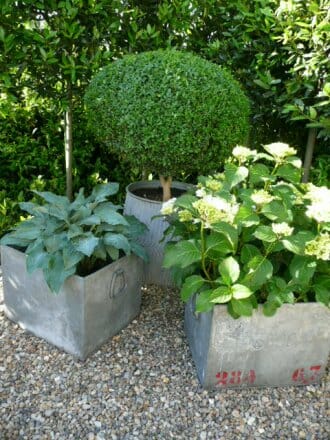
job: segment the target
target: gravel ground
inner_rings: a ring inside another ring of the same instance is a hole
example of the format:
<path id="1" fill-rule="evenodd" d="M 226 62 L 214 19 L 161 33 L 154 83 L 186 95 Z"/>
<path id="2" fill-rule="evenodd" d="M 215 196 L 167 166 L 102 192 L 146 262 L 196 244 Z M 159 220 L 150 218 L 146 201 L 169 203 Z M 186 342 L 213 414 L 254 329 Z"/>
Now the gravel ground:
<path id="1" fill-rule="evenodd" d="M 5 317 L 1 305 L 1 278 L 0 274 L 0 439 L 74 439 L 78 440 L 188 439 L 330 439 L 329 414 L 330 387 L 328 374 L 319 386 L 231 390 L 209 392 L 202 390 L 196 378 L 195 370 L 183 332 L 183 308 L 173 290 L 164 290 L 151 286 L 144 290 L 141 315 L 125 329 L 84 362 L 78 361 L 45 342 L 25 332 Z"/>

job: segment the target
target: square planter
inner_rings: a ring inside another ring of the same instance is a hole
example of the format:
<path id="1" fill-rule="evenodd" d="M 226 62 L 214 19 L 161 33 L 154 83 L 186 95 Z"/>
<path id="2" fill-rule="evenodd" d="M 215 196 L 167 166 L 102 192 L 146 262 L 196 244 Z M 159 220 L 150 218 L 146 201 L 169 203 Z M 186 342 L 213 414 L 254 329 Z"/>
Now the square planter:
<path id="1" fill-rule="evenodd" d="M 23 328 L 71 354 L 83 360 L 109 338 L 117 333 L 139 314 L 141 300 L 142 260 L 134 255 L 127 256 L 85 277 L 74 275 L 67 279 L 58 294 L 52 293 L 45 281 L 41 270 L 34 271 L 31 275 L 27 273 L 25 261 L 25 254 L 11 247 L 1 246 L 5 313 L 12 320 L 17 323 Z"/>
<path id="2" fill-rule="evenodd" d="M 205 389 L 219 389 L 233 387 L 255 387 L 297 385 L 305 385 L 319 382 L 326 369 L 330 348 L 330 311 L 323 305 L 316 303 L 299 303 L 294 305 L 284 304 L 273 317 L 265 317 L 260 306 L 249 319 L 245 317 L 235 320 L 229 315 L 225 306 L 217 304 L 212 312 L 195 314 L 193 299 L 186 304 L 185 315 L 185 329 L 200 382 Z"/>

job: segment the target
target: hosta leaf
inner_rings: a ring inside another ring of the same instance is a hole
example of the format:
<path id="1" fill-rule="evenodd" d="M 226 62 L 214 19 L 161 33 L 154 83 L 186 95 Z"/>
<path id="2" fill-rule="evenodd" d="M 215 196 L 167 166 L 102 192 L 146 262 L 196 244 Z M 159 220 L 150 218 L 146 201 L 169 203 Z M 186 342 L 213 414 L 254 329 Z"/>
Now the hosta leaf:
<path id="1" fill-rule="evenodd" d="M 224 281 L 225 284 L 230 285 L 234 283 L 238 278 L 240 274 L 240 267 L 238 262 L 231 256 L 227 258 L 223 260 L 222 260 L 218 267 L 220 275 Z"/>
<path id="2" fill-rule="evenodd" d="M 136 242 L 132 242 L 130 243 L 131 249 L 131 251 L 136 255 L 141 258 L 146 262 L 150 261 L 149 260 L 149 257 L 146 251 L 143 246 Z"/>
<path id="3" fill-rule="evenodd" d="M 120 234 L 115 234 L 107 233 L 104 237 L 104 242 L 106 246 L 112 246 L 118 249 L 122 249 L 126 254 L 130 254 L 131 249 L 130 244 L 128 240 L 124 235 Z"/>
<path id="4" fill-rule="evenodd" d="M 99 202 L 105 201 L 108 197 L 114 195 L 118 192 L 119 188 L 119 184 L 114 182 L 109 182 L 111 183 L 100 184 L 96 185 L 93 189 L 92 193 L 89 199 Z"/>
<path id="5" fill-rule="evenodd" d="M 26 259 L 26 263 L 27 273 L 31 273 L 37 269 L 43 269 L 44 267 L 48 267 L 49 255 L 44 249 L 42 243 L 39 243 L 38 246 L 35 246 L 32 251 L 30 251 L 27 255 Z"/>
<path id="6" fill-rule="evenodd" d="M 67 242 L 67 234 L 64 232 L 61 233 L 52 235 L 44 239 L 44 245 L 48 253 L 54 253 L 63 248 Z"/>
<path id="7" fill-rule="evenodd" d="M 128 226 L 128 222 L 125 219 L 123 215 L 114 211 L 113 210 L 110 203 L 105 202 L 98 206 L 94 209 L 94 214 L 96 214 L 101 220 L 102 221 L 107 223 L 111 225 L 123 225 Z"/>
<path id="8" fill-rule="evenodd" d="M 67 278 L 75 273 L 75 267 L 72 267 L 66 270 L 64 266 L 63 260 L 61 255 L 58 251 L 58 253 L 51 255 L 48 261 L 48 266 L 43 269 L 44 276 L 47 283 L 51 290 L 52 291 L 58 293 L 60 289 L 66 278 Z"/>
<path id="9" fill-rule="evenodd" d="M 181 241 L 172 246 L 166 248 L 163 263 L 163 267 L 168 268 L 174 266 L 178 266 L 184 268 L 188 266 L 193 263 L 201 260 L 201 251 L 200 244 L 195 240 L 184 240 L 186 241 Z"/>
<path id="10" fill-rule="evenodd" d="M 125 218 L 129 226 L 128 227 L 128 233 L 131 239 L 132 238 L 137 238 L 145 233 L 148 229 L 146 225 L 140 221 L 134 216 L 125 216 Z"/>
<path id="11" fill-rule="evenodd" d="M 312 257 L 303 256 L 295 255 L 290 263 L 289 270 L 293 280 L 298 282 L 303 285 L 307 285 L 310 281 L 313 276 L 316 269 L 317 263 Z"/>
<path id="12" fill-rule="evenodd" d="M 232 298 L 232 293 L 230 288 L 226 286 L 221 286 L 213 290 L 212 294 L 210 296 L 210 302 L 216 304 L 221 304 L 229 302 Z"/>
<path id="13" fill-rule="evenodd" d="M 262 241 L 271 243 L 277 241 L 277 237 L 270 226 L 262 225 L 260 225 L 255 231 L 253 235 Z"/>
<path id="14" fill-rule="evenodd" d="M 74 267 L 83 259 L 83 255 L 81 252 L 77 252 L 70 242 L 70 244 L 69 244 L 63 248 L 62 252 L 62 256 L 64 265 L 64 268 L 67 269 Z"/>
<path id="15" fill-rule="evenodd" d="M 116 248 L 112 246 L 105 246 L 107 252 L 110 257 L 113 261 L 115 261 L 119 259 L 119 249 Z"/>
<path id="16" fill-rule="evenodd" d="M 85 224 L 87 223 L 83 223 L 84 220 L 90 217 L 92 213 L 90 208 L 89 210 L 89 208 L 85 206 L 81 206 L 81 207 L 71 214 L 70 219 L 71 224 L 72 223 Z M 99 221 L 100 223 L 100 218 Z"/>
<path id="17" fill-rule="evenodd" d="M 47 202 L 52 205 L 56 205 L 66 211 L 68 210 L 70 203 L 67 197 L 54 194 L 50 192 L 42 192 L 34 190 L 33 192 L 42 198 Z"/>
<path id="18" fill-rule="evenodd" d="M 250 297 L 253 293 L 247 286 L 239 284 L 236 284 L 232 286 L 232 292 L 233 298 L 238 299 L 242 299 Z"/>
<path id="19" fill-rule="evenodd" d="M 34 215 L 35 213 L 35 209 L 39 206 L 32 202 L 20 202 L 19 205 L 21 209 L 22 210 L 29 213 L 29 214 Z"/>
<path id="20" fill-rule="evenodd" d="M 71 239 L 75 237 L 80 236 L 84 234 L 84 230 L 79 226 L 75 224 L 70 224 L 69 228 L 68 229 L 67 236 L 70 240 Z"/>
<path id="21" fill-rule="evenodd" d="M 83 225 L 90 226 L 99 225 L 101 222 L 101 218 L 96 215 L 91 215 L 85 218 L 84 218 L 78 222 L 78 225 Z"/>
<path id="22" fill-rule="evenodd" d="M 199 291 L 200 288 L 205 284 L 205 280 L 201 276 L 195 275 L 193 275 L 187 278 L 186 278 L 182 287 L 180 294 L 183 301 L 188 301 L 191 296 Z"/>
<path id="23" fill-rule="evenodd" d="M 93 254 L 94 249 L 95 249 L 99 242 L 99 238 L 95 237 L 91 234 L 90 235 L 85 234 L 85 236 L 78 237 L 72 240 L 72 243 L 77 251 L 80 252 L 89 257 Z"/>

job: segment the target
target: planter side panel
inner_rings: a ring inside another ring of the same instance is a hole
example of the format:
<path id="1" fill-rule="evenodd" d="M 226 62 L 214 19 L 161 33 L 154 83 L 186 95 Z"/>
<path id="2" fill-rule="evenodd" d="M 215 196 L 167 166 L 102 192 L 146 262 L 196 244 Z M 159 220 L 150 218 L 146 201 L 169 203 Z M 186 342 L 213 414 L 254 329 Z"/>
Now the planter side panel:
<path id="1" fill-rule="evenodd" d="M 45 282 L 42 271 L 38 270 L 31 275 L 27 273 L 25 254 L 7 246 L 1 246 L 5 312 L 8 317 L 23 328 L 74 355 L 80 356 L 83 344 L 80 336 L 83 331 L 83 319 L 84 293 L 81 279 L 73 276 L 65 285 L 65 291 L 61 290 L 58 294 L 52 293 Z"/>
<path id="2" fill-rule="evenodd" d="M 263 315 L 261 307 L 251 318 L 240 318 L 236 321 L 228 315 L 226 307 L 216 306 L 213 313 L 208 356 L 204 361 L 206 371 L 202 385 L 207 389 L 234 387 L 304 385 L 319 382 L 324 374 L 329 355 L 330 317 L 330 311 L 325 307 L 316 303 L 308 304 L 283 305 L 274 317 L 268 318 Z"/>
<path id="3" fill-rule="evenodd" d="M 143 274 L 143 264 L 142 260 L 134 255 L 123 258 L 102 269 L 96 273 L 85 278 L 85 335 L 84 357 L 93 351 L 110 337 L 116 334 L 122 329 L 140 313 L 141 297 L 141 289 Z"/>

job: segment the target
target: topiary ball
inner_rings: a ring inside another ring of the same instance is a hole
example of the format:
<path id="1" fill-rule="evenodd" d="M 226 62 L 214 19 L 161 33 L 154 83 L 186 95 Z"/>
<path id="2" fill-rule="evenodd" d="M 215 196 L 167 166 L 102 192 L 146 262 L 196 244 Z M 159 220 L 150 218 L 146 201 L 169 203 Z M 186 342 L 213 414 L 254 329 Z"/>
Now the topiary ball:
<path id="1" fill-rule="evenodd" d="M 183 173 L 206 173 L 218 168 L 236 144 L 246 144 L 249 130 L 249 103 L 239 84 L 228 71 L 194 54 L 172 49 L 146 52 L 134 55 L 127 55 L 107 66 L 93 78 L 86 92 L 85 101 L 90 124 L 94 131 L 96 137 L 105 142 L 112 150 L 117 152 L 133 166 L 166 176 L 177 176 Z"/>

